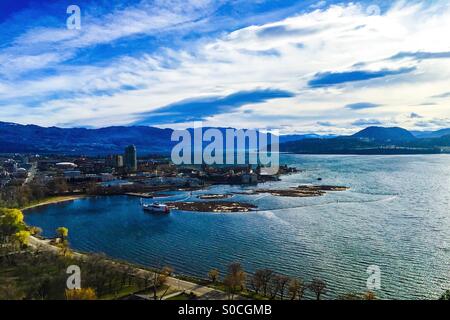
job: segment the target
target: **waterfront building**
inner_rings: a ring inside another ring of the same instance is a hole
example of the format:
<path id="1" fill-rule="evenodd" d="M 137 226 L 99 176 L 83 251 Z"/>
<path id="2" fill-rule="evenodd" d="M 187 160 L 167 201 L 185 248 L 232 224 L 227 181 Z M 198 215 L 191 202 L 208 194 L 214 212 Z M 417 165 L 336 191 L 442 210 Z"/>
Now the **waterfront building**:
<path id="1" fill-rule="evenodd" d="M 137 170 L 137 151 L 135 146 L 133 145 L 129 145 L 125 150 L 124 158 L 123 158 L 126 171 L 129 172 L 136 172 Z"/>

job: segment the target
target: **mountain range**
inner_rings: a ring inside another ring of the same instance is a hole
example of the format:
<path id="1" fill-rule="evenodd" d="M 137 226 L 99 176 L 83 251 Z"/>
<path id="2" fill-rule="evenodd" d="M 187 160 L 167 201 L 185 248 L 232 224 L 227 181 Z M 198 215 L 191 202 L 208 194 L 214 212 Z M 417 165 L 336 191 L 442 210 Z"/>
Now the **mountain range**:
<path id="1" fill-rule="evenodd" d="M 100 155 L 122 153 L 125 147 L 131 144 L 135 144 L 140 154 L 168 154 L 176 143 L 171 141 L 172 129 L 163 129 L 145 126 L 116 126 L 97 129 L 74 128 L 43 127 L 35 125 L 22 125 L 14 123 L 0 122 L 0 153 L 36 153 L 86 155 Z M 306 135 L 288 135 L 280 137 L 280 143 L 315 138 L 330 138 L 335 136 L 322 136 L 314 134 L 308 134 Z M 223 132 L 227 129 L 225 128 L 218 128 Z"/>
<path id="2" fill-rule="evenodd" d="M 163 129 L 145 126 L 117 126 L 97 129 L 75 128 L 42 127 L 34 125 L 23 125 L 12 123 L 0 122 L 0 153 L 36 153 L 86 155 L 100 155 L 122 153 L 126 145 L 135 144 L 140 154 L 168 154 L 175 143 L 171 141 L 172 129 Z M 432 132 L 410 132 L 401 128 L 369 127 L 351 136 L 322 136 L 314 134 L 298 135 L 280 135 L 280 151 L 307 154 L 389 154 L 440 153 L 450 151 L 450 128 Z"/>
<path id="3" fill-rule="evenodd" d="M 65 128 L 51 127 L 47 128 L 34 125 L 22 125 L 11 123 L 0 122 L 0 152 L 5 153 L 24 152 L 66 154 L 83 154 L 88 155 L 122 153 L 124 148 L 130 144 L 134 144 L 144 153 L 164 153 L 171 149 L 170 141 L 172 130 L 142 126 L 132 127 L 110 127 L 98 129 L 72 128 Z"/>
<path id="4" fill-rule="evenodd" d="M 281 144 L 280 150 L 286 152 L 304 154 L 416 154 L 445 153 L 450 152 L 450 129 L 446 129 L 432 132 L 417 132 L 413 133 L 405 129 L 397 127 L 393 128 L 375 127 L 369 127 L 351 136 L 341 136 L 329 139 L 305 139 L 301 141 L 293 141 Z"/>

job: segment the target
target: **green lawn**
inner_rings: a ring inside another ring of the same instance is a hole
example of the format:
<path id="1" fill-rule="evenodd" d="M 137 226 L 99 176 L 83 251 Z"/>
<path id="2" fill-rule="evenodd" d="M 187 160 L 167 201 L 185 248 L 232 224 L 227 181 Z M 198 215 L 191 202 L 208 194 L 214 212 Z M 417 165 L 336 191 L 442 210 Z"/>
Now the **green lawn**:
<path id="1" fill-rule="evenodd" d="M 130 285 L 132 286 L 127 286 L 123 288 L 123 289 L 116 293 L 112 293 L 104 295 L 99 298 L 99 300 L 110 300 L 119 299 L 123 297 L 127 296 L 136 292 L 139 291 L 138 287 L 135 285 Z"/>

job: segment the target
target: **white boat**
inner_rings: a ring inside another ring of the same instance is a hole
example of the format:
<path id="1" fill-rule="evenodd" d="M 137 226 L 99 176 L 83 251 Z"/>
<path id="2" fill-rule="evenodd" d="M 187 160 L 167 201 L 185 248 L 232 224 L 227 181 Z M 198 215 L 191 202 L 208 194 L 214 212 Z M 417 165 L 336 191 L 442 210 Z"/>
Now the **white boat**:
<path id="1" fill-rule="evenodd" d="M 149 212 L 155 213 L 168 214 L 170 213 L 170 209 L 167 205 L 158 203 L 154 203 L 150 204 L 141 203 L 143 210 Z"/>

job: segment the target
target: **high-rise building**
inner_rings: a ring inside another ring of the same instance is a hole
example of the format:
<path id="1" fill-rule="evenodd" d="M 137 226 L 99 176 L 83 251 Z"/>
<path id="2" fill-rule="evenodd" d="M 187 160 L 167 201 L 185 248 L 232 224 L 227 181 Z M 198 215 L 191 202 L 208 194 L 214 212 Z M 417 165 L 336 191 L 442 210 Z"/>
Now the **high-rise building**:
<path id="1" fill-rule="evenodd" d="M 124 165 L 123 156 L 121 155 L 111 155 L 107 157 L 105 161 L 106 166 L 114 168 L 122 168 Z"/>
<path id="2" fill-rule="evenodd" d="M 130 145 L 125 149 L 124 160 L 123 158 L 125 167 L 128 172 L 136 172 L 137 170 L 137 153 L 136 148 L 134 145 Z"/>
<path id="3" fill-rule="evenodd" d="M 114 159 L 116 169 L 117 168 L 122 168 L 124 165 L 124 159 L 122 155 L 115 155 Z"/>

